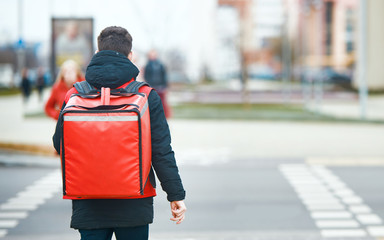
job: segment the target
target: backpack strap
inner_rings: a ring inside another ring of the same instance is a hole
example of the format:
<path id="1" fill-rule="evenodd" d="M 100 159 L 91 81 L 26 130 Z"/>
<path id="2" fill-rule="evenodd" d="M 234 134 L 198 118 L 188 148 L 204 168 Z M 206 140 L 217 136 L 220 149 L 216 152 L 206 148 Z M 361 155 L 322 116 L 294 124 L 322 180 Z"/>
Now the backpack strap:
<path id="1" fill-rule="evenodd" d="M 139 82 L 134 80 L 134 81 L 131 82 L 128 86 L 124 88 L 128 93 L 138 93 L 140 88 L 143 86 L 150 86 L 147 83 L 143 82 Z"/>
<path id="2" fill-rule="evenodd" d="M 86 81 L 82 81 L 80 82 L 76 82 L 74 85 L 75 89 L 79 92 L 78 93 L 83 95 L 83 94 L 87 95 L 88 94 L 93 93 L 98 90 Z M 147 83 L 143 82 L 139 82 L 134 80 L 124 88 L 123 88 L 126 92 L 127 93 L 138 93 L 140 88 L 144 86 L 149 86 Z M 119 89 L 115 89 L 111 91 L 115 92 L 114 90 L 118 90 Z"/>
<path id="3" fill-rule="evenodd" d="M 150 93 L 153 89 L 154 88 L 151 88 L 148 84 L 139 89 L 140 94 L 141 93 L 145 93 L 148 98 Z"/>
<path id="4" fill-rule="evenodd" d="M 76 82 L 74 85 L 74 86 L 80 95 L 81 94 L 88 94 L 92 91 L 96 89 L 97 88 L 95 88 L 86 81 L 82 81 L 80 82 Z"/>

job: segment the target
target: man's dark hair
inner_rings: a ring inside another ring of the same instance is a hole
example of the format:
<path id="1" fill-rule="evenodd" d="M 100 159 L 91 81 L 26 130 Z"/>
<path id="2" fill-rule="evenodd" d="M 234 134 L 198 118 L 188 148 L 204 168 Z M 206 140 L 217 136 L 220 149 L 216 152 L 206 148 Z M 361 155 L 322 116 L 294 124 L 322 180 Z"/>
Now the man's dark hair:
<path id="1" fill-rule="evenodd" d="M 129 33 L 125 28 L 114 26 L 110 26 L 112 27 L 108 27 L 101 31 L 100 35 L 98 37 L 98 47 L 99 51 L 106 50 L 111 50 L 119 52 L 125 55 L 126 56 L 128 56 L 131 51 L 132 47 L 132 37 Z"/>

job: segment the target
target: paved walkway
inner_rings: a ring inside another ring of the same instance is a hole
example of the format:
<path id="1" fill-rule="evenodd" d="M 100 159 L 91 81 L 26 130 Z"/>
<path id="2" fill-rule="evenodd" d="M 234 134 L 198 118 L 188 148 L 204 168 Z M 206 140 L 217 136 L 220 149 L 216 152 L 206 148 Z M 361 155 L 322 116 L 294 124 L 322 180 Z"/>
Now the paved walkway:
<path id="1" fill-rule="evenodd" d="M 384 125 L 379 124 L 345 123 L 310 123 L 296 122 L 244 121 L 189 120 L 188 120 L 173 119 L 169 121 L 173 139 L 173 145 L 178 159 L 186 164 L 190 161 L 198 161 L 202 164 L 209 164 L 213 162 L 224 162 L 230 159 L 278 158 L 283 159 L 310 158 L 314 161 L 327 161 L 340 159 L 357 161 L 371 159 L 369 161 L 384 160 L 384 149 L 382 144 L 384 140 Z M 34 152 L 39 151 L 53 154 L 51 139 L 55 128 L 55 121 L 44 117 L 32 117 L 24 118 L 24 112 L 33 111 L 42 106 L 37 100 L 37 96 L 32 96 L 30 105 L 24 106 L 20 95 L 0 98 L 0 148 L 20 148 Z"/>

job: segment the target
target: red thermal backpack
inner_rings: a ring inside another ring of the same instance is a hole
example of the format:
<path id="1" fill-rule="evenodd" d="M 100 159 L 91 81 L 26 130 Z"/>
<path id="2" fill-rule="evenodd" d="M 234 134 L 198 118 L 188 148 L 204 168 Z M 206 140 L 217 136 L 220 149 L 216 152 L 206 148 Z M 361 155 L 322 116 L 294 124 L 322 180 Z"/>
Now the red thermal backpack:
<path id="1" fill-rule="evenodd" d="M 74 84 L 78 94 L 72 94 L 61 113 L 62 123 L 61 155 L 63 186 L 63 199 L 110 199 L 141 198 L 156 195 L 155 190 L 151 185 L 148 178 L 151 167 L 151 142 L 150 119 L 148 104 L 148 96 L 151 89 L 146 83 L 131 81 L 125 88 L 111 89 L 107 88 L 95 89 L 85 81 Z"/>

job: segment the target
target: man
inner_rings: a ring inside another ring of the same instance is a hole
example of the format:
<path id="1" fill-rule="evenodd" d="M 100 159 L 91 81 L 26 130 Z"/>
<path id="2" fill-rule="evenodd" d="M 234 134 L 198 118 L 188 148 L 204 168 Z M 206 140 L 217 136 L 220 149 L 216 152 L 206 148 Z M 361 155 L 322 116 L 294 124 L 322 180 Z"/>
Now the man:
<path id="1" fill-rule="evenodd" d="M 149 224 L 153 222 L 153 196 L 139 199 L 100 199 L 72 200 L 72 212 L 71 227 L 79 230 L 82 240 L 109 240 L 114 232 L 117 239 L 148 240 Z M 98 37 L 98 51 L 93 57 L 87 69 L 85 78 L 87 82 L 98 89 L 102 87 L 117 88 L 136 78 L 139 72 L 136 66 L 131 62 L 132 56 L 132 38 L 126 29 L 119 27 L 106 27 Z M 171 145 L 170 133 L 159 96 L 155 91 L 151 91 L 148 97 L 150 115 L 152 150 L 152 166 L 161 183 L 162 188 L 167 194 L 167 198 L 170 202 L 172 215 L 171 220 L 179 224 L 184 220 L 186 208 L 184 203 L 185 193 L 178 171 Z M 53 140 L 56 151 L 60 152 L 60 138 L 62 124 L 58 122 Z M 148 181 L 153 188 L 156 183 L 152 169 Z M 71 94 L 77 93 L 73 87 L 67 94 L 63 109 Z M 114 144 L 106 142 L 105 144 Z"/>
<path id="2" fill-rule="evenodd" d="M 170 117 L 170 110 L 167 103 L 166 96 L 166 92 L 168 85 L 166 74 L 166 70 L 162 63 L 160 61 L 157 56 L 157 52 L 155 50 L 151 50 L 148 54 L 148 60 L 149 60 L 146 66 L 145 67 L 144 74 L 144 78 L 147 83 L 156 90 L 161 99 L 166 118 Z"/>

